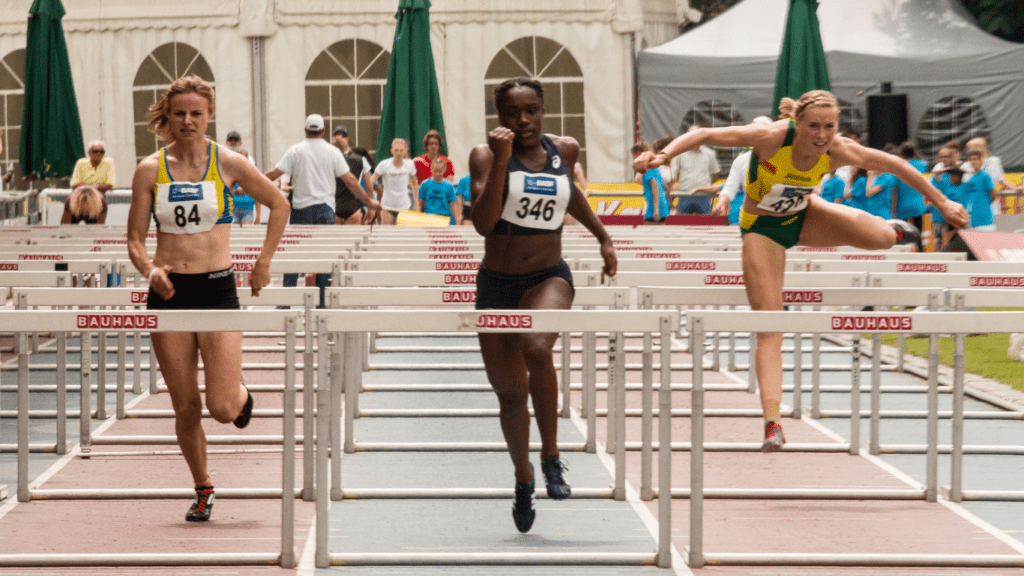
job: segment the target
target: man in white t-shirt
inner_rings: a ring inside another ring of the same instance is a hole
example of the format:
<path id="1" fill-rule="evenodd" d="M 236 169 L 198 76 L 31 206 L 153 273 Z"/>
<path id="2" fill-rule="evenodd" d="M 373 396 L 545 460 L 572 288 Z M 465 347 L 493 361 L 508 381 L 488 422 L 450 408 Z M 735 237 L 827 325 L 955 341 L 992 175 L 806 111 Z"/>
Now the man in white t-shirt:
<path id="1" fill-rule="evenodd" d="M 711 200 L 710 196 L 718 192 L 718 187 L 713 185 L 715 178 L 721 169 L 714 150 L 707 146 L 702 146 L 694 150 L 687 151 L 676 156 L 670 164 L 676 189 L 681 194 L 676 206 L 676 214 L 709 214 L 711 210 Z M 691 131 L 702 127 L 695 124 L 689 127 L 687 131 Z"/>
<path id="2" fill-rule="evenodd" d="M 340 150 L 323 139 L 325 129 L 324 118 L 319 114 L 310 114 L 305 121 L 305 139 L 289 148 L 275 167 L 265 174 L 271 180 L 276 180 L 285 174 L 289 175 L 292 190 L 290 224 L 310 224 L 333 225 L 335 200 L 336 178 L 342 178 L 353 190 L 359 186 Z M 324 306 L 324 288 L 330 284 L 330 274 L 316 274 L 316 285 L 320 288 L 321 298 L 320 307 Z M 297 274 L 285 274 L 283 283 L 285 287 L 297 286 Z M 368 209 L 373 212 L 380 208 L 379 203 L 368 197 Z"/>

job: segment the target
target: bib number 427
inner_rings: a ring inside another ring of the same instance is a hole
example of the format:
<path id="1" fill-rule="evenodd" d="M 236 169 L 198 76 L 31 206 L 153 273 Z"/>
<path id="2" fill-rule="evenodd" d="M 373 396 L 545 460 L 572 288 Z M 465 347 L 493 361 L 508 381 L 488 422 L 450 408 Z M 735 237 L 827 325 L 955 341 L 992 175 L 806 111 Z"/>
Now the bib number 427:
<path id="1" fill-rule="evenodd" d="M 185 206 L 179 205 L 174 208 L 175 223 L 178 227 L 183 228 L 189 223 L 191 223 L 198 226 L 201 222 L 201 219 L 199 215 L 198 204 L 193 204 L 191 210 L 186 214 L 186 210 Z"/>
<path id="2" fill-rule="evenodd" d="M 780 198 L 776 201 L 770 204 L 771 208 L 776 212 L 785 212 L 790 211 L 800 206 L 805 201 L 803 189 L 792 187 L 786 187 L 781 191 Z"/>

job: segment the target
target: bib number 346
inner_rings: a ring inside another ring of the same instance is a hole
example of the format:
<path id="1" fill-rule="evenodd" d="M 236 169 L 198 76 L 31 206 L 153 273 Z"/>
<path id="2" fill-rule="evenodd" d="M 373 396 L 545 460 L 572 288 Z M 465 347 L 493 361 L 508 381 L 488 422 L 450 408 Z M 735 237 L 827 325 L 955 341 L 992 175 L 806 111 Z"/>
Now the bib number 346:
<path id="1" fill-rule="evenodd" d="M 525 219 L 531 215 L 535 221 L 542 220 L 546 222 L 551 221 L 554 216 L 556 201 L 553 199 L 537 199 L 534 203 L 528 198 L 520 198 L 520 208 L 516 212 L 516 216 L 521 219 Z"/>

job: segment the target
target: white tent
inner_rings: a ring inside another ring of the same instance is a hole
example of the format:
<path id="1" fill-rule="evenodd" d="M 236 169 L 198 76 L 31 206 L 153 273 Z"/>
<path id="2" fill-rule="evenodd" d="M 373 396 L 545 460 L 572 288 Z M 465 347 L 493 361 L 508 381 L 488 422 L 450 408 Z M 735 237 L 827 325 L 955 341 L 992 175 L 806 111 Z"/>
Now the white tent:
<path id="1" fill-rule="evenodd" d="M 1007 166 L 1024 164 L 1024 45 L 1004 41 L 979 30 L 957 4 L 949 0 L 820 0 L 818 16 L 833 92 L 857 114 L 864 113 L 866 96 L 857 93 L 872 89 L 879 83 L 892 82 L 894 93 L 908 95 L 908 137 L 918 139 L 927 153 L 939 142 L 979 135 L 986 136 L 993 153 L 999 155 Z M 786 20 L 789 0 L 745 0 L 712 20 L 671 41 L 640 53 L 638 66 L 640 119 L 643 138 L 649 140 L 678 132 L 685 114 L 701 102 L 716 100 L 719 107 L 731 105 L 736 119 L 747 121 L 771 110 L 776 67 Z"/>

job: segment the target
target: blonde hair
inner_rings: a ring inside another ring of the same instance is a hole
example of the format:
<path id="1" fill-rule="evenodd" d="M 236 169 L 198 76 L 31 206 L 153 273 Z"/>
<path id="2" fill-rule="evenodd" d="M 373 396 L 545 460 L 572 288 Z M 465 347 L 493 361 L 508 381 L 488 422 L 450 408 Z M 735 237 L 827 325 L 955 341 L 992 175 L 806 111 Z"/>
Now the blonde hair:
<path id="1" fill-rule="evenodd" d="M 968 152 L 973 151 L 981 152 L 983 159 L 991 154 L 987 145 L 987 141 L 982 137 L 976 137 L 967 141 L 966 145 L 966 149 Z"/>
<path id="2" fill-rule="evenodd" d="M 195 93 L 207 99 L 211 117 L 215 111 L 215 93 L 213 89 L 208 83 L 197 76 L 191 75 L 177 79 L 154 104 L 149 107 L 147 115 L 148 124 L 147 129 L 156 134 L 158 138 L 172 144 L 174 140 L 167 127 L 169 122 L 170 106 L 170 99 L 176 95 L 188 93 Z"/>
<path id="3" fill-rule="evenodd" d="M 73 217 L 80 220 L 95 221 L 99 216 L 103 209 L 103 199 L 100 192 L 93 186 L 89 185 L 83 185 L 78 187 L 71 193 L 68 203 L 68 209 Z"/>
<path id="4" fill-rule="evenodd" d="M 824 90 L 814 90 L 803 94 L 797 101 L 787 97 L 782 98 L 779 103 L 780 118 L 798 120 L 808 108 L 832 108 L 838 111 L 839 107 L 838 101 L 832 93 Z"/>

